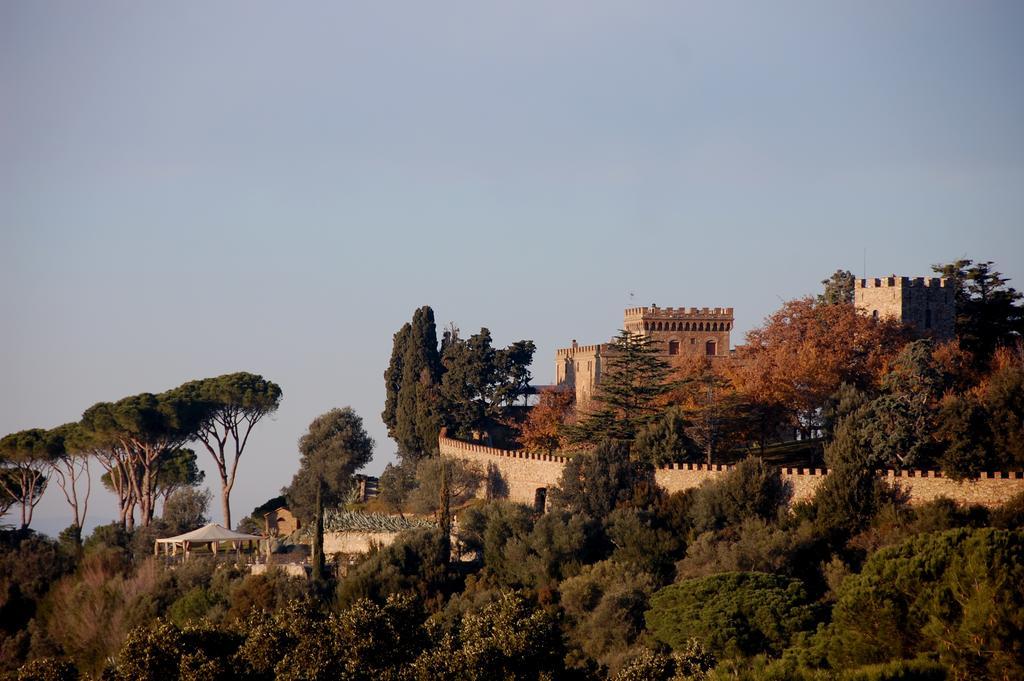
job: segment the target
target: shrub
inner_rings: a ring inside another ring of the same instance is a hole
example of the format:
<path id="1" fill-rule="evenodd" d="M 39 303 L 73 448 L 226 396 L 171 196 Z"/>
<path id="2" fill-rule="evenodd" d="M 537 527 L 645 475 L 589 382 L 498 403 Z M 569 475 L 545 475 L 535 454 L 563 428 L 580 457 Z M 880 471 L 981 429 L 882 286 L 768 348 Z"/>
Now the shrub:
<path id="1" fill-rule="evenodd" d="M 441 532 L 437 529 L 424 529 L 400 534 L 394 543 L 371 554 L 340 582 L 337 591 L 338 602 L 345 607 L 364 597 L 378 603 L 384 603 L 389 594 L 402 592 L 415 594 L 424 601 L 436 602 L 448 586 L 448 556 L 444 555 Z"/>
<path id="2" fill-rule="evenodd" d="M 845 579 L 839 589 L 830 627 L 823 634 L 830 664 L 838 668 L 910 658 L 918 654 L 938 651 L 940 660 L 963 678 L 1001 678 L 1024 677 L 1024 667 L 1020 655 L 1020 643 L 1024 638 L 1024 593 L 1019 586 L 1024 583 L 1024 532 L 989 529 L 961 529 L 922 535 L 897 546 L 884 549 L 870 557 L 859 574 Z"/>
<path id="3" fill-rule="evenodd" d="M 624 657 L 637 643 L 644 628 L 644 612 L 647 608 L 649 598 L 657 587 L 654 578 L 649 574 L 636 572 L 633 568 L 611 561 L 603 561 L 583 568 L 579 575 L 563 581 L 559 587 L 568 637 L 584 654 L 613 669 L 620 667 Z"/>
<path id="4" fill-rule="evenodd" d="M 78 681 L 79 673 L 76 667 L 69 661 L 65 659 L 46 657 L 44 658 L 37 658 L 27 663 L 18 670 L 17 677 L 18 681 Z"/>
<path id="5" fill-rule="evenodd" d="M 655 593 L 651 598 L 651 608 L 645 615 L 648 628 L 656 638 L 679 651 L 690 638 L 697 638 L 719 657 L 751 656 L 759 653 L 780 654 L 797 632 L 810 630 L 815 624 L 815 612 L 801 582 L 779 576 L 753 572 L 733 572 L 679 582 Z"/>
<path id="6" fill-rule="evenodd" d="M 747 457 L 720 479 L 703 483 L 694 495 L 690 511 L 693 528 L 699 532 L 718 530 L 728 526 L 737 524 L 748 518 L 774 519 L 788 503 L 792 493 L 790 485 L 782 480 L 778 468 L 766 465 L 759 457 Z"/>

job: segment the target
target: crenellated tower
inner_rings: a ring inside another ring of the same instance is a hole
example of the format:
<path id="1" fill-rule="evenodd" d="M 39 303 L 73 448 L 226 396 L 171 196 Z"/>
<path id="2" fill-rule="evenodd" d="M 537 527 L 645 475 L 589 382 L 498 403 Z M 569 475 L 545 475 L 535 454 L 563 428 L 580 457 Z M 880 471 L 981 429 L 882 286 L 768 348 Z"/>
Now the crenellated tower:
<path id="1" fill-rule="evenodd" d="M 892 276 L 888 277 L 856 280 L 854 286 L 854 303 L 857 310 L 876 319 L 891 318 L 914 327 L 919 334 L 932 337 L 938 340 L 949 340 L 955 336 L 955 292 L 951 281 L 943 278 L 913 278 Z"/>
<path id="2" fill-rule="evenodd" d="M 624 315 L 623 328 L 632 333 L 645 335 L 659 341 L 661 353 L 671 366 L 681 366 L 696 356 L 705 356 L 714 361 L 724 360 L 730 356 L 731 343 L 730 336 L 733 325 L 733 308 L 662 308 L 653 304 L 649 307 L 626 308 Z M 556 385 L 575 387 L 577 405 L 584 405 L 589 401 L 602 373 L 605 361 L 613 351 L 611 344 L 580 345 L 574 340 L 569 347 L 556 350 Z"/>

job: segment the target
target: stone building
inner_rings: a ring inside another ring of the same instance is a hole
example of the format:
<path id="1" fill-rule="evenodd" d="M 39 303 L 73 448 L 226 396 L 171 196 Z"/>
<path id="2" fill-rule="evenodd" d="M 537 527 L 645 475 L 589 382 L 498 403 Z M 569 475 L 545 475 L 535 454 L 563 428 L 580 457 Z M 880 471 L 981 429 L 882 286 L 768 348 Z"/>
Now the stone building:
<path id="1" fill-rule="evenodd" d="M 916 328 L 917 332 L 944 341 L 954 338 L 955 308 L 955 293 L 953 283 L 946 279 L 898 277 L 894 275 L 889 277 L 856 280 L 854 286 L 854 304 L 859 311 L 875 318 L 891 318 Z"/>
<path id="2" fill-rule="evenodd" d="M 635 334 L 643 334 L 656 340 L 663 356 L 671 366 L 678 367 L 698 356 L 710 357 L 714 361 L 727 358 L 731 352 L 730 335 L 733 325 L 733 308 L 663 308 L 653 305 L 649 307 L 626 308 L 624 315 L 623 329 Z M 556 385 L 575 389 L 577 405 L 587 404 L 600 380 L 603 367 L 613 349 L 609 343 L 593 345 L 579 345 L 573 339 L 571 347 L 556 350 Z"/>

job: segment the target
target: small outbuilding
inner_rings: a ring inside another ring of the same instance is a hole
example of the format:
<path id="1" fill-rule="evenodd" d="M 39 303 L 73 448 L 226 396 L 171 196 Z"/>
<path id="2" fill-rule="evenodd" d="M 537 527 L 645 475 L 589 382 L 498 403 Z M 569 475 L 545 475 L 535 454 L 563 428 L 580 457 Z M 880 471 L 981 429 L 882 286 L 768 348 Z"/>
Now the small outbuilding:
<path id="1" fill-rule="evenodd" d="M 266 535 L 272 537 L 285 537 L 301 527 L 299 519 L 286 507 L 281 506 L 264 514 Z"/>
<path id="2" fill-rule="evenodd" d="M 211 523 L 203 527 L 174 537 L 160 538 L 155 541 L 154 554 L 159 555 L 162 546 L 165 554 L 177 555 L 179 548 L 183 553 L 184 557 L 187 561 L 193 547 L 197 545 L 209 545 L 212 553 L 216 555 L 220 542 L 231 542 L 234 549 L 239 550 L 244 543 L 248 542 L 251 546 L 260 541 L 261 537 L 232 531 L 216 523 Z"/>

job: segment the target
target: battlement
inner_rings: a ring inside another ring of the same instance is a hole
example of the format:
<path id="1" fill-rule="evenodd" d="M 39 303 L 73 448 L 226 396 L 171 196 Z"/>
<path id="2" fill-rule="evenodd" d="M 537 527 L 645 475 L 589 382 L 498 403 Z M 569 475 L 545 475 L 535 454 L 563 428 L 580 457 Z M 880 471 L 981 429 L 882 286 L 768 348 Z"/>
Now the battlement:
<path id="1" fill-rule="evenodd" d="M 597 354 L 604 348 L 606 344 L 578 345 L 574 343 L 571 347 L 556 349 L 556 358 L 566 358 L 574 356 L 578 353 L 583 354 Z"/>
<path id="2" fill-rule="evenodd" d="M 671 307 L 663 308 L 656 306 L 642 307 L 626 308 L 624 316 L 626 320 L 633 320 L 649 318 L 668 319 L 698 319 L 733 320 L 733 307 L 700 308 L 690 307 L 683 307 L 675 308 Z"/>
<path id="3" fill-rule="evenodd" d="M 562 456 L 544 454 L 522 450 L 505 450 L 466 442 L 449 438 L 444 435 L 439 435 L 439 446 L 442 453 L 446 455 L 476 454 L 511 459 L 528 460 L 550 462 L 563 465 L 567 462 L 567 458 Z"/>
<path id="4" fill-rule="evenodd" d="M 880 278 L 857 279 L 854 284 L 855 289 L 876 288 L 890 288 L 917 287 L 944 288 L 952 285 L 949 279 L 934 277 L 918 277 L 914 278 L 906 277 L 897 277 L 894 275 L 888 277 Z"/>
<path id="5" fill-rule="evenodd" d="M 465 460 L 500 477 L 506 486 L 504 494 L 510 500 L 533 505 L 542 504 L 548 488 L 558 485 L 567 457 L 515 450 L 505 450 L 454 440 L 442 433 L 439 440 L 440 456 Z M 1024 491 L 1024 471 L 983 472 L 972 481 L 957 481 L 944 477 L 941 472 L 930 470 L 878 470 L 876 474 L 905 490 L 912 503 L 922 503 L 944 497 L 966 504 L 981 504 L 991 507 L 1003 503 L 1013 495 Z M 734 466 L 685 463 L 675 463 L 658 467 L 655 471 L 655 483 L 667 492 L 672 493 L 694 488 L 728 473 Z M 809 500 L 829 473 L 827 469 L 780 467 L 781 479 L 791 487 L 793 502 Z"/>

